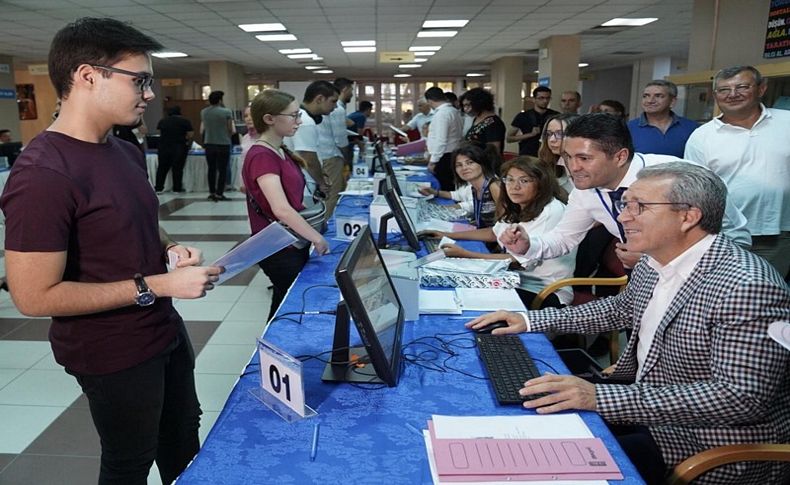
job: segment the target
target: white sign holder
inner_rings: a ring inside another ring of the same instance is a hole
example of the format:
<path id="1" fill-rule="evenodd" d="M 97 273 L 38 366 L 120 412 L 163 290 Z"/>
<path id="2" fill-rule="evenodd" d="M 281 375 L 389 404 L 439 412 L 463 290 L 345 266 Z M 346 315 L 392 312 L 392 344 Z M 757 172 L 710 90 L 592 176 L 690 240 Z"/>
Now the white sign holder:
<path id="1" fill-rule="evenodd" d="M 260 387 L 248 391 L 271 410 L 289 423 L 316 416 L 317 412 L 305 404 L 303 378 L 303 363 L 272 344 L 259 338 L 257 342 L 260 364 Z"/>
<path id="2" fill-rule="evenodd" d="M 335 222 L 336 234 L 334 239 L 346 241 L 352 241 L 369 222 L 369 218 L 365 215 L 344 216 L 336 213 L 335 216 Z"/>

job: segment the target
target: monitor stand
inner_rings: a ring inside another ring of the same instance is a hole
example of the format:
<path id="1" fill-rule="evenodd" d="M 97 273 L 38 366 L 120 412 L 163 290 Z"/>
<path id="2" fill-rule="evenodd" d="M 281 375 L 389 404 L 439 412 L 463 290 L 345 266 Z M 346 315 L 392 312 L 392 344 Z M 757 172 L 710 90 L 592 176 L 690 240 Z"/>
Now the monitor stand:
<path id="1" fill-rule="evenodd" d="M 379 222 L 379 230 L 377 244 L 378 249 L 387 249 L 415 253 L 416 251 L 407 243 L 405 246 L 387 243 L 388 225 L 389 220 L 393 219 L 395 215 L 391 211 L 381 216 Z"/>
<path id="2" fill-rule="evenodd" d="M 349 347 L 350 333 L 350 315 L 345 302 L 341 300 L 337 306 L 332 352 L 330 362 L 326 365 L 321 381 L 336 382 L 343 382 L 385 384 L 377 375 L 364 346 L 356 347 Z M 352 360 L 359 364 L 351 364 Z"/>

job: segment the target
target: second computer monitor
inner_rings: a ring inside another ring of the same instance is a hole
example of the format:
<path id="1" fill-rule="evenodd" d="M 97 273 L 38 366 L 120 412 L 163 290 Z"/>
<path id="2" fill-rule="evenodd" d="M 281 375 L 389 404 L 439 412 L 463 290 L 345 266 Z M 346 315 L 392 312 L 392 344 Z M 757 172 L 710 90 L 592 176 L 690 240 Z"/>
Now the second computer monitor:
<path id="1" fill-rule="evenodd" d="M 384 196 L 390 210 L 401 232 L 406 239 L 410 247 L 415 251 L 420 250 L 420 245 L 416 229 L 402 201 L 395 188 L 395 176 L 388 176 L 381 182 L 384 189 Z M 386 227 L 380 227 L 379 239 L 386 239 Z M 385 226 L 388 220 L 387 216 L 381 218 L 386 222 L 381 226 Z"/>

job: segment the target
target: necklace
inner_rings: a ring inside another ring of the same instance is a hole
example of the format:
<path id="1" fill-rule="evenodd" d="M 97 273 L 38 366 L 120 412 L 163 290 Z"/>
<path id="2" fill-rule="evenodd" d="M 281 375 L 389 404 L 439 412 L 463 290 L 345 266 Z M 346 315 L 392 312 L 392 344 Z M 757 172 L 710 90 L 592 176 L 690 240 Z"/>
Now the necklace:
<path id="1" fill-rule="evenodd" d="M 272 149 L 282 158 L 284 158 L 284 155 L 281 147 L 276 146 L 270 142 L 261 137 L 256 140 L 257 141 L 269 146 Z"/>

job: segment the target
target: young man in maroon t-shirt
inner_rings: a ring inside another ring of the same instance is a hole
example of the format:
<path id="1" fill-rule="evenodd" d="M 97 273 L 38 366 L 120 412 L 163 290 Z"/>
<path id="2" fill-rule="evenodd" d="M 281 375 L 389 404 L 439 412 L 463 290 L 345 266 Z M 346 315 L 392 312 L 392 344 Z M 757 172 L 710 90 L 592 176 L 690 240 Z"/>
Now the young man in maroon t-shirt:
<path id="1" fill-rule="evenodd" d="M 181 318 L 172 306 L 171 298 L 199 298 L 212 288 L 222 269 L 201 266 L 201 251 L 174 243 L 158 225 L 158 201 L 148 181 L 144 157 L 133 145 L 108 135 L 113 125 L 139 124 L 147 104 L 153 99 L 151 54 L 163 46 L 126 24 L 114 20 L 85 18 L 68 25 L 55 35 L 49 55 L 49 73 L 61 103 L 60 114 L 48 129 L 33 139 L 12 169 L 0 203 L 6 217 L 5 256 L 8 282 L 14 302 L 22 313 L 32 316 L 52 316 L 50 339 L 55 358 L 79 382 L 89 401 L 92 418 L 101 439 L 102 451 L 99 483 L 145 484 L 151 464 L 156 460 L 163 483 L 172 483 L 198 450 L 199 405 L 194 386 L 194 355 Z M 176 269 L 168 274 L 164 262 L 168 250 L 181 257 Z"/>

